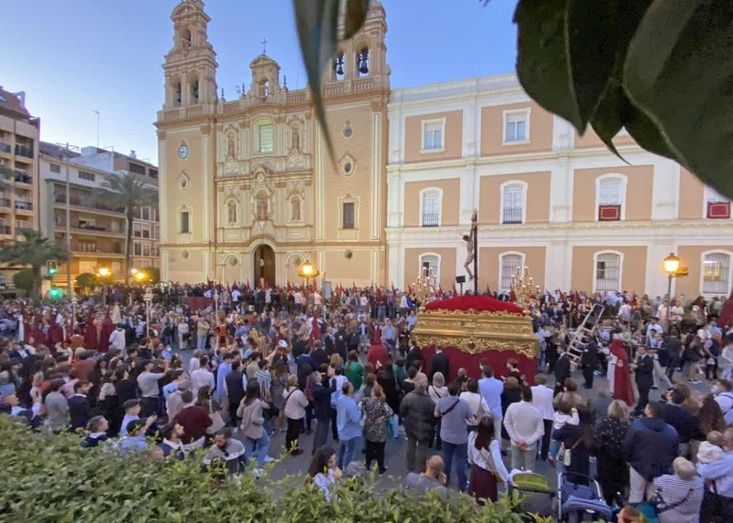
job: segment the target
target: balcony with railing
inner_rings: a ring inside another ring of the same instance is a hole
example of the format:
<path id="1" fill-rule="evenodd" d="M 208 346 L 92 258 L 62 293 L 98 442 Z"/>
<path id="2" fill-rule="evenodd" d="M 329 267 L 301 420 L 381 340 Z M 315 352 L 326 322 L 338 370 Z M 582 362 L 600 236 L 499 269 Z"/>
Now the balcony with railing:
<path id="1" fill-rule="evenodd" d="M 523 224 L 523 210 L 520 206 L 519 208 L 504 208 L 502 211 L 502 224 Z"/>
<path id="2" fill-rule="evenodd" d="M 0 225 L 0 235 L 11 235 L 11 228 L 9 225 L 1 224 Z"/>
<path id="3" fill-rule="evenodd" d="M 438 227 L 439 223 L 440 215 L 437 213 L 424 213 L 422 217 L 422 227 Z"/>
<path id="4" fill-rule="evenodd" d="M 27 173 L 23 171 L 15 170 L 15 174 L 14 178 L 16 183 L 21 183 L 30 185 L 31 183 L 32 185 L 32 178 Z"/>
<path id="5" fill-rule="evenodd" d="M 11 145 L 7 143 L 0 141 L 0 152 L 5 153 L 11 153 L 12 149 Z"/>
<path id="6" fill-rule="evenodd" d="M 114 208 L 111 206 L 99 201 L 94 201 L 82 199 L 76 196 L 70 196 L 70 205 L 80 207 L 87 209 L 93 209 L 121 214 L 125 213 L 123 208 Z M 55 196 L 54 201 L 55 203 L 60 204 L 61 207 L 65 207 L 66 199 L 64 192 Z"/>
<path id="7" fill-rule="evenodd" d="M 27 211 L 31 211 L 33 210 L 33 206 L 32 202 L 24 200 L 16 200 L 15 203 L 15 208 L 16 210 Z"/>
<path id="8" fill-rule="evenodd" d="M 33 148 L 29 146 L 19 144 L 15 146 L 15 155 L 28 158 L 34 158 L 34 153 Z"/>
<path id="9" fill-rule="evenodd" d="M 0 207 L 5 207 L 10 208 L 11 206 L 11 200 L 8 198 L 0 198 Z"/>

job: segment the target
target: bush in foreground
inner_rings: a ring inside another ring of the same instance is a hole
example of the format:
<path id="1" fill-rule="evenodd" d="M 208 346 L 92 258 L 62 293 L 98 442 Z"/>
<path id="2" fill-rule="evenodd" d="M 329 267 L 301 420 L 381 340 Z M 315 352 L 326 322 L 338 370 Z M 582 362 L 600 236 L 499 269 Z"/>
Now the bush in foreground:
<path id="1" fill-rule="evenodd" d="M 381 491 L 370 481 L 351 480 L 342 482 L 336 493 L 337 502 L 327 503 L 317 489 L 304 482 L 302 477 L 292 477 L 277 481 L 265 479 L 255 480 L 247 473 L 229 482 L 213 471 L 204 469 L 198 460 L 152 460 L 145 454 L 122 459 L 102 449 L 81 449 L 78 436 L 69 434 L 50 436 L 33 432 L 4 415 L 0 415 L 0 462 L 3 468 L 0 477 L 0 520 L 46 522 L 122 521 L 207 522 L 217 521 L 300 522 L 322 521 L 333 522 L 434 522 L 459 521 L 502 523 L 520 522 L 521 518 L 512 512 L 506 501 L 482 508 L 478 507 L 466 496 L 457 496 L 449 502 L 433 496 L 421 498 L 400 489 Z"/>

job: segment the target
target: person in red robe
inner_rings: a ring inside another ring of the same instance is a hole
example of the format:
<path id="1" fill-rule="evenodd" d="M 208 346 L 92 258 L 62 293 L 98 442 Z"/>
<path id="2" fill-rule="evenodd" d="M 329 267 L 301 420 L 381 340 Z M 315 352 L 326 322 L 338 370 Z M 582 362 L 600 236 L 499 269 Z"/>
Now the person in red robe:
<path id="1" fill-rule="evenodd" d="M 631 373 L 629 361 L 629 356 L 622 343 L 619 339 L 614 339 L 610 346 L 610 352 L 616 359 L 614 375 L 614 391 L 612 397 L 625 402 L 629 406 L 633 406 L 635 402 L 633 390 L 631 382 Z"/>

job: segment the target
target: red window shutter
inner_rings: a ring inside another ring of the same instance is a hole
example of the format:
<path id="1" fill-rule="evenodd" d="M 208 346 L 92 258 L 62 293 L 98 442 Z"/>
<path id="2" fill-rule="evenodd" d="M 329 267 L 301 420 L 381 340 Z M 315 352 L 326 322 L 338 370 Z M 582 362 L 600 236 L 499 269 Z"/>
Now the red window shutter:
<path id="1" fill-rule="evenodd" d="M 730 202 L 707 202 L 707 218 L 712 219 L 730 219 Z"/>
<path id="2" fill-rule="evenodd" d="M 598 213 L 598 221 L 619 221 L 621 218 L 621 205 L 600 205 Z"/>

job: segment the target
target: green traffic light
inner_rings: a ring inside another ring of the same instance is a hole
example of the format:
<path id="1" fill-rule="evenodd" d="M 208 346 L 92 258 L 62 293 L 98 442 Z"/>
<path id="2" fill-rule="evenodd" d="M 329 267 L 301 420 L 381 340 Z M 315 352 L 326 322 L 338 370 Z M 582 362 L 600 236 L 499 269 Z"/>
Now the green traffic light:
<path id="1" fill-rule="evenodd" d="M 51 275 L 55 275 L 57 273 L 57 269 L 53 268 L 49 269 L 48 273 Z"/>
<path id="2" fill-rule="evenodd" d="M 51 288 L 49 292 L 49 297 L 52 299 L 60 298 L 61 297 L 63 293 L 61 289 L 57 288 Z"/>

